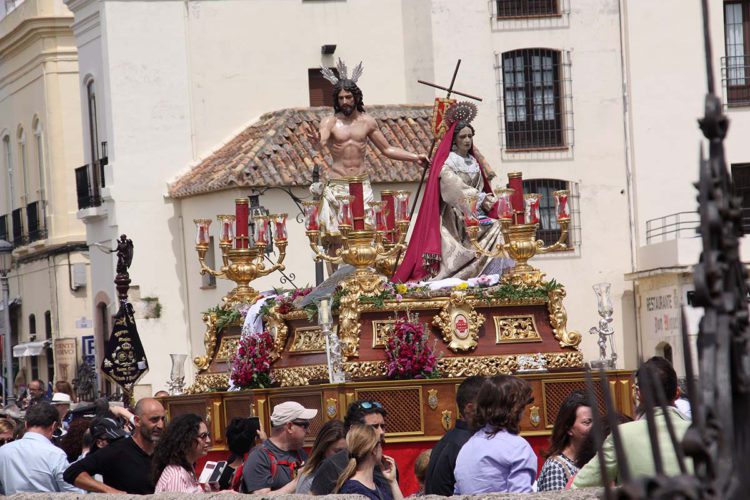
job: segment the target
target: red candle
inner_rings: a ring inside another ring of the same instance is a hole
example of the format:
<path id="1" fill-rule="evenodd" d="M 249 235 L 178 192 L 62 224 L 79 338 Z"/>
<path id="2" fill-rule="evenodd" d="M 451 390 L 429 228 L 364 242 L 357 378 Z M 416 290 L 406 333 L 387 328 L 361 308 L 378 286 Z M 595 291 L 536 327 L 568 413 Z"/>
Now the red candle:
<path id="1" fill-rule="evenodd" d="M 319 209 L 319 202 L 315 201 L 304 201 L 303 204 L 305 220 L 305 224 L 306 230 L 311 231 L 316 231 L 320 230 L 318 213 Z"/>
<path id="2" fill-rule="evenodd" d="M 515 223 L 520 224 L 524 223 L 524 212 L 525 208 L 524 203 L 524 197 L 522 179 L 522 172 L 510 172 L 508 175 L 509 183 L 509 188 L 515 190 L 511 196 L 511 201 L 514 213 L 515 213 Z"/>
<path id="3" fill-rule="evenodd" d="M 282 213 L 274 216 L 275 232 L 275 236 L 276 240 L 281 241 L 286 241 L 287 239 L 286 223 L 287 215 L 286 213 Z"/>
<path id="4" fill-rule="evenodd" d="M 236 248 L 241 249 L 248 248 L 249 244 L 248 235 L 248 218 L 249 210 L 247 198 L 240 198 L 235 199 L 236 209 L 235 215 L 236 221 Z"/>
<path id="5" fill-rule="evenodd" d="M 535 193 L 525 194 L 525 201 L 524 220 L 526 224 L 535 224 L 539 222 L 539 206 L 541 195 Z"/>
<path id="6" fill-rule="evenodd" d="M 386 231 L 385 235 L 388 242 L 394 242 L 394 236 L 393 232 L 395 228 L 395 213 L 394 192 L 389 190 L 385 190 L 381 192 L 381 199 L 384 204 L 384 219 Z"/>
<path id="7" fill-rule="evenodd" d="M 357 178 L 352 178 L 349 183 L 349 193 L 352 197 L 351 208 L 353 219 L 353 229 L 356 231 L 365 229 L 365 212 L 364 205 L 363 184 L 361 179 Z"/>

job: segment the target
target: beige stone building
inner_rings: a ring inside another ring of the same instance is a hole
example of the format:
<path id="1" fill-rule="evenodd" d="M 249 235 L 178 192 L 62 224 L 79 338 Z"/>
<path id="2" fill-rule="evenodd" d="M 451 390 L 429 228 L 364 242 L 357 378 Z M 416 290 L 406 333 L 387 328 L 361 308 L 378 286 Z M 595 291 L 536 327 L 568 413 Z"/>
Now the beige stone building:
<path id="1" fill-rule="evenodd" d="M 9 275 L 10 293 L 10 325 L 16 381 L 23 383 L 35 378 L 50 382 L 73 379 L 85 336 L 92 334 L 88 248 L 85 243 L 85 227 L 76 217 L 75 168 L 83 164 L 81 114 L 78 85 L 78 56 L 72 30 L 73 16 L 61 0 L 5 1 L 0 9 L 0 197 L 0 238 L 13 243 L 13 269 Z"/>

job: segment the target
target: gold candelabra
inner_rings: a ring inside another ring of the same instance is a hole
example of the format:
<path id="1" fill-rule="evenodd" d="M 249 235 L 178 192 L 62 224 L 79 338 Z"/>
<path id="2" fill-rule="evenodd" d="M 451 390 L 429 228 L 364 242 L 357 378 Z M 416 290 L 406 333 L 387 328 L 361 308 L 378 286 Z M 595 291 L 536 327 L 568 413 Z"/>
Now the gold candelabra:
<path id="1" fill-rule="evenodd" d="M 222 265 L 218 271 L 210 268 L 205 261 L 211 240 L 209 234 L 212 219 L 194 219 L 197 231 L 196 244 L 201 273 L 233 281 L 237 285 L 222 299 L 226 303 L 252 303 L 259 297 L 259 293 L 249 285 L 251 281 L 279 270 L 283 271 L 285 267 L 283 263 L 286 256 L 287 241 L 286 222 L 287 214 L 277 214 L 254 217 L 254 233 L 252 241 L 248 234 L 247 199 L 237 199 L 237 215 L 217 215 L 220 225 L 220 247 L 222 254 Z M 271 231 L 274 235 L 273 242 L 279 252 L 275 264 L 266 257 L 266 250 Z M 235 221 L 238 235 L 234 235 Z M 266 265 L 267 260 L 271 265 Z"/>
<path id="2" fill-rule="evenodd" d="M 567 243 L 570 218 L 568 207 L 569 192 L 565 190 L 553 192 L 556 208 L 556 218 L 560 228 L 560 236 L 554 244 L 545 246 L 544 241 L 536 238 L 539 227 L 539 194 L 526 194 L 525 199 L 524 223 L 514 223 L 510 199 L 513 194 L 513 189 L 502 188 L 495 191 L 499 204 L 501 229 L 504 241 L 495 245 L 495 248 L 485 249 L 478 242 L 480 228 L 476 214 L 477 200 L 475 195 L 466 196 L 464 206 L 467 234 L 478 256 L 484 255 L 493 258 L 507 256 L 515 261 L 515 266 L 510 270 L 507 280 L 529 284 L 539 283 L 545 274 L 527 262 L 536 255 L 569 249 Z"/>
<path id="3" fill-rule="evenodd" d="M 408 212 L 409 191 L 400 191 L 395 194 L 392 205 L 395 212 L 395 228 L 389 228 L 386 219 L 389 212 L 385 202 L 371 202 L 367 217 L 352 216 L 352 196 L 337 196 L 338 205 L 337 220 L 338 232 L 334 233 L 322 230 L 318 220 L 319 202 L 315 201 L 304 202 L 306 233 L 317 261 L 321 260 L 336 264 L 348 264 L 354 267 L 354 272 L 342 281 L 340 285 L 345 292 L 340 302 L 339 329 L 343 357 L 358 356 L 359 308 L 359 299 L 363 296 L 372 296 L 382 292 L 387 278 L 385 274 L 395 267 L 398 254 L 406 248 L 405 240 L 409 225 Z M 394 241 L 389 242 L 386 234 L 393 234 L 396 228 Z M 328 242 L 328 248 L 322 244 L 323 240 Z M 358 228 L 352 225 L 359 221 Z"/>

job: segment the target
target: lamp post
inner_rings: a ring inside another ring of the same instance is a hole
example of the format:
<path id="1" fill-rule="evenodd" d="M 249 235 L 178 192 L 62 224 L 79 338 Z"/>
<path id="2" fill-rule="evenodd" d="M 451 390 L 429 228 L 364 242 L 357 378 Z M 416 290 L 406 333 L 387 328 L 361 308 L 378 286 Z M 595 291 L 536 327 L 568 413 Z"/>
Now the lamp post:
<path id="1" fill-rule="evenodd" d="M 9 306 L 9 293 L 8 274 L 11 270 L 13 245 L 6 240 L 0 240 L 0 280 L 2 284 L 3 311 L 5 330 L 3 349 L 5 370 L 5 382 L 4 401 L 6 405 L 12 404 L 15 400 L 13 392 L 13 384 L 10 321 Z"/>

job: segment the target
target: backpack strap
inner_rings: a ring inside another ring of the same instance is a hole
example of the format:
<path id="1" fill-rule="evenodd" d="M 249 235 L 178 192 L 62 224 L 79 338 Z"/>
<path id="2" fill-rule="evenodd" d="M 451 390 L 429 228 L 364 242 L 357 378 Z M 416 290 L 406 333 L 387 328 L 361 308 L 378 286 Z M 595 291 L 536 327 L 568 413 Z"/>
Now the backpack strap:
<path id="1" fill-rule="evenodd" d="M 296 449 L 297 460 L 294 461 L 284 460 L 279 461 L 271 450 L 264 446 L 263 448 L 270 460 L 271 464 L 271 476 L 272 480 L 275 478 L 279 465 L 290 467 L 290 474 L 292 478 L 294 478 L 299 469 L 304 465 L 300 452 Z"/>

